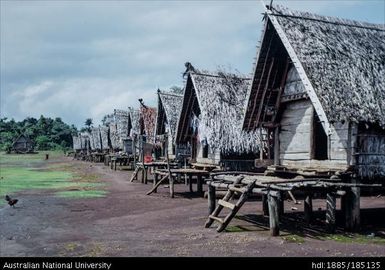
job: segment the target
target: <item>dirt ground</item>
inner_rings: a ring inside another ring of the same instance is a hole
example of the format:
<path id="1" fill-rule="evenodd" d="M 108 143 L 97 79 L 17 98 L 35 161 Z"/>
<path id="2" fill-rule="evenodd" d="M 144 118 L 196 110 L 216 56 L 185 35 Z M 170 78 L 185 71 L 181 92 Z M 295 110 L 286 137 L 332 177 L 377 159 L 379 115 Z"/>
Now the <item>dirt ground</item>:
<path id="1" fill-rule="evenodd" d="M 287 199 L 285 203 L 285 216 L 282 223 L 281 237 L 269 237 L 268 219 L 262 216 L 261 202 L 257 199 L 247 202 L 238 214 L 238 218 L 231 221 L 228 232 L 216 233 L 216 225 L 208 229 L 204 228 L 207 212 L 207 199 L 202 198 L 188 192 L 188 187 L 183 184 L 177 184 L 175 199 L 169 198 L 167 186 L 161 186 L 157 193 L 147 196 L 146 192 L 151 189 L 151 183 L 145 185 L 138 182 L 129 183 L 130 171 L 113 171 L 105 165 L 72 160 L 68 157 L 62 157 L 63 161 L 81 170 L 100 175 L 100 181 L 107 183 L 106 188 L 109 192 L 106 197 L 81 199 L 58 198 L 46 190 L 23 191 L 17 194 L 19 201 L 15 209 L 7 205 L 0 207 L 0 224 L 1 228 L 0 245 L 1 256 L 228 256 L 385 256 L 385 250 L 385 200 L 384 196 L 362 198 L 362 219 L 364 230 L 352 238 L 339 227 L 339 234 L 334 236 L 327 234 L 322 223 L 324 212 L 324 200 L 316 200 L 312 203 L 316 213 L 320 218 L 311 226 L 304 227 L 301 220 L 302 216 L 303 204 L 297 205 Z"/>

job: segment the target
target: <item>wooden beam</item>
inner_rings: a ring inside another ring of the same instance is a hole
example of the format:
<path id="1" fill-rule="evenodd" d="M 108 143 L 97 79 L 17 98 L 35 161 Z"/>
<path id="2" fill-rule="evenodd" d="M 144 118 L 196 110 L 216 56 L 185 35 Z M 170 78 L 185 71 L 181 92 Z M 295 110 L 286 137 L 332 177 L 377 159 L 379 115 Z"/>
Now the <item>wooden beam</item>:
<path id="1" fill-rule="evenodd" d="M 327 228 L 330 233 L 334 233 L 336 228 L 336 194 L 332 192 L 328 192 L 326 196 L 326 220 Z"/>
<path id="2" fill-rule="evenodd" d="M 264 106 L 264 102 L 266 95 L 267 91 L 268 91 L 271 73 L 273 69 L 275 63 L 275 59 L 276 58 L 272 57 L 267 76 L 265 86 L 263 90 L 257 114 L 256 120 L 254 123 L 253 128 L 257 127 L 256 126 L 256 123 L 259 123 L 260 121 L 261 116 L 263 108 L 265 108 Z"/>
<path id="3" fill-rule="evenodd" d="M 269 53 L 270 51 L 273 38 L 273 35 L 270 35 L 270 39 L 267 52 L 265 57 L 265 61 L 264 62 L 263 67 L 260 78 L 258 86 L 255 92 L 255 96 L 252 109 L 250 116 L 250 121 L 249 119 L 248 127 L 250 127 L 251 126 L 251 122 L 257 106 L 258 95 L 260 90 L 261 85 L 264 75 L 265 70 L 268 60 Z M 253 86 L 254 82 L 254 80 L 252 83 Z M 254 124 L 252 125 L 254 127 L 255 126 Z M 257 60 L 258 62 L 258 59 Z M 257 64 L 258 66 L 258 63 Z"/>
<path id="4" fill-rule="evenodd" d="M 287 78 L 287 76 L 289 69 L 290 62 L 290 58 L 288 57 L 286 60 L 285 68 L 283 74 L 279 88 L 279 92 L 278 93 L 276 102 L 275 107 L 275 114 L 273 117 L 272 122 L 275 122 L 278 114 L 279 106 L 280 108 L 281 99 L 284 89 Z"/>
<path id="5" fill-rule="evenodd" d="M 313 212 L 312 198 L 312 194 L 310 193 L 306 195 L 304 202 L 304 210 L 305 222 L 308 224 L 310 224 L 312 220 Z"/>

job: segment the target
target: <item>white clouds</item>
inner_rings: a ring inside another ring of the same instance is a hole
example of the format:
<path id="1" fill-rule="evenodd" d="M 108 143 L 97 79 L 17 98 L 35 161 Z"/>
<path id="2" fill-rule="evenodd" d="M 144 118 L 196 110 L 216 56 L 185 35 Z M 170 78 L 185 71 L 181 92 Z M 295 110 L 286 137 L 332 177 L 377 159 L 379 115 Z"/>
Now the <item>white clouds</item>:
<path id="1" fill-rule="evenodd" d="M 26 115 L 38 117 L 42 114 L 53 117 L 57 117 L 61 116 L 65 121 L 74 121 L 81 124 L 86 118 L 91 117 L 98 123 L 106 113 L 111 113 L 115 108 L 125 109 L 129 106 L 138 106 L 137 94 L 126 90 L 130 86 L 136 88 L 143 97 L 155 99 L 154 89 L 148 90 L 138 88 L 142 84 L 141 80 L 130 78 L 114 81 L 96 78 L 89 78 L 85 79 L 79 79 L 48 81 L 44 81 L 34 85 L 19 89 L 9 96 L 9 103 L 14 104 L 13 113 L 15 117 L 21 118 Z M 154 102 L 154 100 L 149 101 Z"/>
<path id="2" fill-rule="evenodd" d="M 114 108 L 124 108 L 138 105 L 137 98 L 142 97 L 148 105 L 155 105 L 156 99 L 155 91 L 157 87 L 164 88 L 171 85 L 180 85 L 182 81 L 181 74 L 184 70 L 184 62 L 189 61 L 198 68 L 214 69 L 219 65 L 229 66 L 247 74 L 251 72 L 256 43 L 260 37 L 262 5 L 257 1 L 89 1 L 84 2 L 70 1 L 1 1 L 1 110 L 2 116 L 21 118 L 41 115 L 61 116 L 67 121 L 81 126 L 86 117 L 98 119 L 104 114 L 112 112 Z M 315 12 L 328 13 L 354 19 L 361 13 L 348 12 L 358 6 L 360 12 L 365 9 L 378 12 L 375 8 L 369 6 L 376 1 L 364 2 L 320 1 L 316 2 L 300 1 L 291 1 L 283 3 L 290 7 Z M 374 15 L 374 22 L 379 19 Z"/>

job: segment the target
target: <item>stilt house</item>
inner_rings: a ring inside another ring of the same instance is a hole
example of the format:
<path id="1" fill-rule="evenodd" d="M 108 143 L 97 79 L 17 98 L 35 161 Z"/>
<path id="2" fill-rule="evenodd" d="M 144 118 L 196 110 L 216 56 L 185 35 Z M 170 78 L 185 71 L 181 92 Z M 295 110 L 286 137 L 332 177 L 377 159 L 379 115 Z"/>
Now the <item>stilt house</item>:
<path id="1" fill-rule="evenodd" d="M 182 105 L 183 99 L 183 95 L 179 95 L 174 93 L 166 92 L 158 90 L 158 105 L 156 123 L 156 131 L 155 133 L 156 139 L 165 134 L 167 134 L 167 149 L 165 149 L 165 144 L 164 140 L 160 140 L 162 152 L 161 155 L 164 156 L 166 151 L 168 151 L 168 155 L 171 156 L 175 155 L 175 137 L 176 129 Z"/>
<path id="2" fill-rule="evenodd" d="M 263 139 L 271 147 L 262 158 L 274 160 L 274 164 L 290 169 L 305 171 L 350 171 L 364 179 L 378 179 L 385 176 L 385 26 L 310 14 L 306 12 L 292 11 L 280 6 L 266 7 L 265 24 L 254 70 L 254 75 L 249 94 L 243 126 L 243 130 L 250 131 L 264 128 L 268 134 Z"/>
<path id="3" fill-rule="evenodd" d="M 178 123 L 176 135 L 176 142 L 178 150 L 182 145 L 191 149 L 191 159 L 196 162 L 213 164 L 217 165 L 226 160 L 249 161 L 253 164 L 255 156 L 259 149 L 259 138 L 257 132 L 242 132 L 241 126 L 250 79 L 242 76 L 220 72 L 215 73 L 203 72 L 189 72 L 186 83 L 181 112 Z"/>

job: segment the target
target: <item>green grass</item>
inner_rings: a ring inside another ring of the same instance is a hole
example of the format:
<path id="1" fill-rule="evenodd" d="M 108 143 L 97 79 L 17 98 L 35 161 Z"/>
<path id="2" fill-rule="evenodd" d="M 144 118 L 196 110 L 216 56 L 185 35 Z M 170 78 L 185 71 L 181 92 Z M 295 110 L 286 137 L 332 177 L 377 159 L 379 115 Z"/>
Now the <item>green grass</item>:
<path id="1" fill-rule="evenodd" d="M 55 193 L 58 197 L 71 198 L 90 198 L 101 197 L 105 197 L 107 193 L 107 191 L 101 190 L 77 190 L 75 191 L 60 191 Z"/>
<path id="2" fill-rule="evenodd" d="M 45 151 L 38 154 L 20 154 L 22 155 L 0 153 L 0 198 L 8 194 L 12 195 L 17 192 L 41 189 L 46 189 L 51 190 L 57 197 L 78 198 L 103 197 L 108 193 L 103 188 L 105 184 L 98 182 L 99 176 L 95 174 L 76 171 L 74 167 L 72 167 L 65 163 L 52 163 L 49 161 L 58 162 L 57 158 L 63 155 L 61 152 Z M 50 155 L 48 163 L 45 159 L 45 153 Z M 5 200 L 0 200 L 0 205 L 5 204 Z"/>
<path id="3" fill-rule="evenodd" d="M 304 237 L 296 235 L 289 235 L 281 237 L 287 242 L 292 243 L 296 243 L 301 244 L 305 242 L 305 241 Z"/>
<path id="4" fill-rule="evenodd" d="M 321 238 L 324 240 L 332 240 L 337 242 L 348 243 L 352 243 L 371 244 L 381 244 L 385 245 L 385 239 L 377 236 L 371 237 L 364 235 L 358 234 L 354 234 L 344 235 L 337 234 L 333 235 L 328 235 Z"/>

